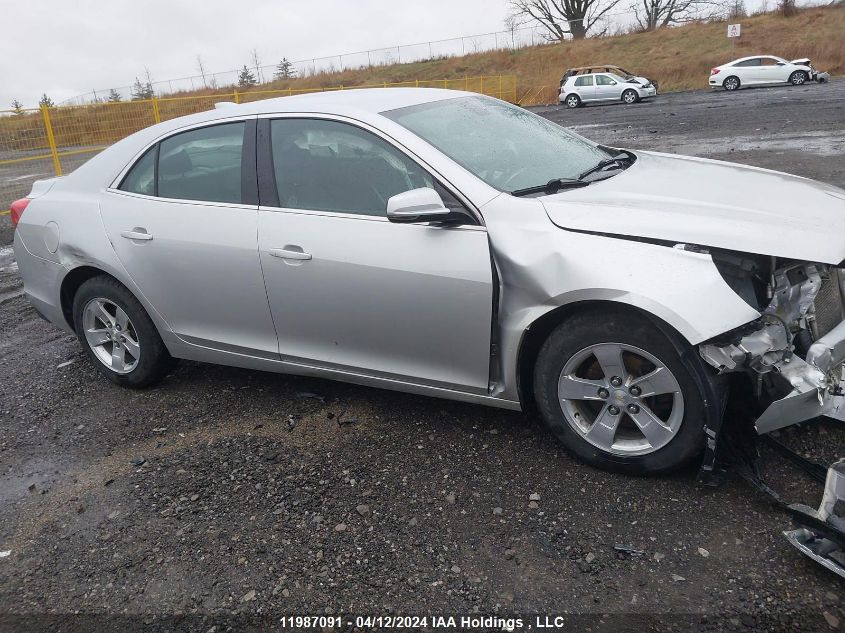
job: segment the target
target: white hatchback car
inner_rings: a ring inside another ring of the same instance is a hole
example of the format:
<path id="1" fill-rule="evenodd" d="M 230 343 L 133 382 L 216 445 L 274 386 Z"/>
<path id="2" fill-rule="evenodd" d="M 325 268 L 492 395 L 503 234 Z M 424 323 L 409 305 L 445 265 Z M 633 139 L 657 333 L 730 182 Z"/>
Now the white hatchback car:
<path id="1" fill-rule="evenodd" d="M 612 101 L 620 101 L 628 104 L 632 104 L 648 97 L 656 96 L 657 89 L 650 81 L 640 78 L 633 78 L 627 79 L 612 73 L 593 73 L 569 77 L 561 88 L 559 96 L 560 103 L 571 108 L 576 108 L 587 102 Z"/>
<path id="2" fill-rule="evenodd" d="M 722 87 L 726 90 L 735 90 L 743 86 L 780 84 L 787 83 L 794 85 L 802 85 L 808 81 L 816 79 L 819 74 L 812 66 L 809 59 L 801 59 L 790 61 L 774 56 L 756 56 L 742 58 L 711 69 L 709 83 L 710 87 Z"/>

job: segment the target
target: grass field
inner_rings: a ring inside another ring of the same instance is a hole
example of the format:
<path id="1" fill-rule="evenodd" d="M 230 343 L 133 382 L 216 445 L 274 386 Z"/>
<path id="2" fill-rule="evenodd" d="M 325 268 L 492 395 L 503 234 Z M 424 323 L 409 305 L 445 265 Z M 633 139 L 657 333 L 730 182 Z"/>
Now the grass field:
<path id="1" fill-rule="evenodd" d="M 803 10 L 788 18 L 772 13 L 741 19 L 742 36 L 732 43 L 726 36 L 726 22 L 696 23 L 644 33 L 637 33 L 525 48 L 516 51 L 502 50 L 421 62 L 382 66 L 331 73 L 323 73 L 300 79 L 274 82 L 260 86 L 255 89 L 299 89 L 343 85 L 347 87 L 373 83 L 431 79 L 451 79 L 465 76 L 511 74 L 517 75 L 521 97 L 529 97 L 543 86 L 557 86 L 563 71 L 569 67 L 603 63 L 615 64 L 657 80 L 663 92 L 706 87 L 710 68 L 738 57 L 756 54 L 773 54 L 787 58 L 810 57 L 817 68 L 839 75 L 845 73 L 845 2 L 834 5 Z"/>

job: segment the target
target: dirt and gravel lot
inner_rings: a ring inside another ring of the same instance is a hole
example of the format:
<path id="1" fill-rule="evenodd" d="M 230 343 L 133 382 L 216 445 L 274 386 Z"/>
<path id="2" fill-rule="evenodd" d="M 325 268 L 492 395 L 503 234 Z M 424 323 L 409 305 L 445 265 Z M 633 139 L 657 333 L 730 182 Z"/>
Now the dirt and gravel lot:
<path id="1" fill-rule="evenodd" d="M 83 357 L 76 340 L 40 320 L 25 301 L 9 245 L 11 234 L 6 216 L 0 222 L 0 340 L 0 552 L 11 552 L 0 560 L 0 631 L 76 626 L 85 630 L 228 630 L 284 614 L 566 614 L 568 630 L 832 630 L 845 627 L 845 584 L 799 554 L 781 537 L 789 519 L 735 476 L 717 491 L 697 486 L 692 473 L 643 480 L 600 472 L 574 461 L 531 416 L 330 382 L 184 362 L 159 388 L 131 392 L 108 384 Z M 674 93 L 633 107 L 541 108 L 540 113 L 603 142 L 715 157 L 786 170 L 845 186 L 845 80 L 825 86 L 718 93 Z M 845 453 L 845 428 L 810 423 L 783 436 L 803 452 L 829 462 Z M 820 488 L 773 460 L 769 478 L 792 499 L 817 504 Z"/>

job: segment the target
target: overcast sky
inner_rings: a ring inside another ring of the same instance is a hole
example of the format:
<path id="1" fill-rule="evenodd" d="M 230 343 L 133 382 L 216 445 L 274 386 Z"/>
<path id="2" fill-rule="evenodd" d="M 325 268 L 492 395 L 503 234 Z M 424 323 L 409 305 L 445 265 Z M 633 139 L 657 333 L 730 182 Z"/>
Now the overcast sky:
<path id="1" fill-rule="evenodd" d="M 230 70 L 249 62 L 252 49 L 256 48 L 263 64 L 273 64 L 283 57 L 301 59 L 504 29 L 507 0 L 427 0 L 423 2 L 401 2 L 391 0 L 0 0 L 0 22 L 4 27 L 0 36 L 0 110 L 6 109 L 14 98 L 28 107 L 36 106 L 40 95 L 45 92 L 56 102 L 96 89 L 130 85 L 148 67 L 155 81 L 198 74 L 196 56 L 200 54 L 208 72 Z"/>

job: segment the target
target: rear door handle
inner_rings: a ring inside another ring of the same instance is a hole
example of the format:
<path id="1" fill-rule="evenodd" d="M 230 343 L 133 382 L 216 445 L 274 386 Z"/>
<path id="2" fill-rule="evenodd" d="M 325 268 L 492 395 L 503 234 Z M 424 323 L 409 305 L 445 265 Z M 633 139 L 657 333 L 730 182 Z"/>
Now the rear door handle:
<path id="1" fill-rule="evenodd" d="M 139 229 L 137 226 L 134 230 L 128 231 L 122 231 L 120 235 L 124 238 L 132 240 L 152 240 L 153 238 L 152 234 L 147 233 L 145 229 Z"/>
<path id="2" fill-rule="evenodd" d="M 294 250 L 278 248 L 269 249 L 269 254 L 274 257 L 285 259 L 305 261 L 313 259 L 311 253 L 306 253 L 300 250 Z"/>

